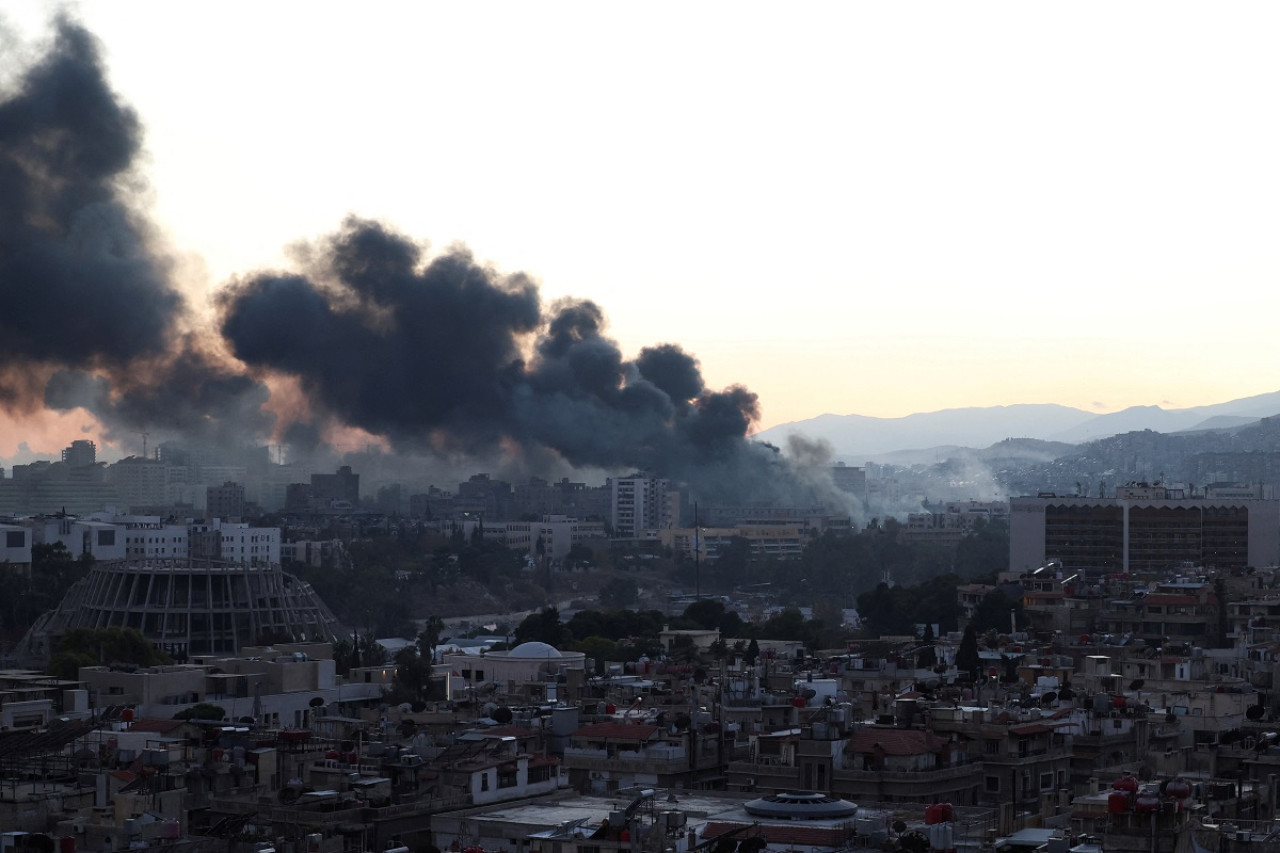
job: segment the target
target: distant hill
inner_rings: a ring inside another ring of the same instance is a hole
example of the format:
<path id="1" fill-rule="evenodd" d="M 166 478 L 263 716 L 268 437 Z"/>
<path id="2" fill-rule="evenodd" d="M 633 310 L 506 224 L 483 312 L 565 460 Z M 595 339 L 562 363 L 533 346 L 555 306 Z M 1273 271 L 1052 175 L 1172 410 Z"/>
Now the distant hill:
<path id="1" fill-rule="evenodd" d="M 1145 429 L 1165 433 L 1210 429 L 1237 428 L 1280 413 L 1280 391 L 1207 406 L 1167 410 L 1157 406 L 1140 406 L 1102 415 L 1055 404 L 1031 404 L 953 409 L 894 418 L 826 414 L 810 419 L 780 425 L 758 433 L 757 438 L 783 447 L 792 433 L 829 442 L 837 458 L 852 465 L 874 460 L 904 464 L 955 455 L 957 448 L 989 448 L 1013 437 L 1074 444 Z"/>
<path id="2" fill-rule="evenodd" d="M 1157 406 L 1132 407 L 1118 412 L 1094 416 L 1089 420 L 1047 437 L 1055 440 L 1077 443 L 1124 433 L 1149 429 L 1157 432 L 1173 433 L 1191 430 L 1230 427 L 1238 426 L 1280 413 L 1280 391 L 1207 406 L 1167 410 Z M 1214 423 L 1223 418 L 1231 419 L 1230 422 Z"/>

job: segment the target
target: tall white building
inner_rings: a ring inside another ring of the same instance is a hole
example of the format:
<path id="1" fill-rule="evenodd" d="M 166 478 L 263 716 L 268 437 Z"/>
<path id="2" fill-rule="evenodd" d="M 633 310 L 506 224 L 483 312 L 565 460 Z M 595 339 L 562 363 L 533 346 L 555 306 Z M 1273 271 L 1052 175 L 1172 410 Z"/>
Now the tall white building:
<path id="1" fill-rule="evenodd" d="M 614 536 L 622 538 L 635 537 L 645 530 L 658 530 L 671 527 L 678 523 L 680 506 L 678 492 L 672 490 L 669 480 L 637 474 L 629 477 L 611 479 L 609 483 L 611 490 L 610 519 Z"/>

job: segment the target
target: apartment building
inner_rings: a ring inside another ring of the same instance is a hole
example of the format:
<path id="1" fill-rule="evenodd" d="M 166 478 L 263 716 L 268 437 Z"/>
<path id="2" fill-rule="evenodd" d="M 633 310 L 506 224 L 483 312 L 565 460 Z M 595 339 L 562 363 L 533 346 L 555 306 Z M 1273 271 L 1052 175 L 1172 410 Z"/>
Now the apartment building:
<path id="1" fill-rule="evenodd" d="M 678 492 L 673 491 L 669 480 L 637 474 L 627 477 L 610 479 L 611 499 L 610 521 L 615 538 L 634 538 L 646 530 L 658 530 L 671 527 L 680 519 L 680 501 Z"/>

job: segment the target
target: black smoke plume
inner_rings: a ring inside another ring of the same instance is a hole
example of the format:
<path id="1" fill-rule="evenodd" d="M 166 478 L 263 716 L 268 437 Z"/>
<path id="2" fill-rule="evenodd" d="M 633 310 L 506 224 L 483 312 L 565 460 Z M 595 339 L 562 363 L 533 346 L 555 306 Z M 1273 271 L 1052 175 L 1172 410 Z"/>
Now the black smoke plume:
<path id="1" fill-rule="evenodd" d="M 501 275 L 458 247 L 432 256 L 422 244 L 381 223 L 353 218 L 313 246 L 300 270 L 240 275 L 216 295 L 217 329 L 198 329 L 148 220 L 134 201 L 142 124 L 108 87 L 95 40 L 72 20 L 61 18 L 48 53 L 20 76 L 13 92 L 0 93 L 0 292 L 0 403 L 15 411 L 41 406 L 88 409 L 112 434 L 146 430 L 159 437 L 246 443 L 287 440 L 311 450 L 337 428 L 360 428 L 401 453 L 508 455 L 613 471 L 644 470 L 691 483 L 702 493 L 742 500 L 772 497 L 796 484 L 776 452 L 747 440 L 759 412 L 757 397 L 744 388 L 707 389 L 695 358 L 672 343 L 646 348 L 630 361 L 607 335 L 604 313 L 593 301 L 566 300 L 544 307 L 535 284 L 523 274 Z M 269 400 L 268 388 L 284 381 L 302 392 L 301 405 Z"/>
<path id="2" fill-rule="evenodd" d="M 270 427 L 270 416 L 260 410 L 266 389 L 217 355 L 206 340 L 185 331 L 187 302 L 172 282 L 172 265 L 159 248 L 151 225 L 133 202 L 140 180 L 133 167 L 141 148 L 141 124 L 135 113 L 121 103 L 107 85 L 97 43 L 82 27 L 64 16 L 55 22 L 53 41 L 44 56 L 21 75 L 14 90 L 0 95 L 0 298 L 0 405 L 18 414 L 44 406 L 65 409 L 83 405 L 97 415 L 109 433 L 160 428 L 205 440 L 222 432 L 239 435 L 247 424 L 259 431 Z"/>
<path id="3" fill-rule="evenodd" d="M 488 453 L 500 442 L 534 454 L 547 448 L 575 467 L 643 469 L 687 480 L 710 468 L 724 479 L 743 466 L 772 467 L 773 454 L 747 442 L 748 430 L 758 416 L 758 399 L 746 389 L 706 390 L 696 359 L 671 344 L 645 349 L 631 362 L 605 333 L 605 314 L 592 301 L 560 301 L 543 310 L 535 284 L 523 275 L 501 276 L 458 248 L 428 259 L 426 248 L 383 224 L 354 218 L 315 248 L 307 274 L 259 273 L 237 280 L 220 293 L 221 331 L 234 355 L 256 372 L 292 376 L 306 392 L 311 417 L 358 428 L 386 439 L 400 452 L 439 450 Z"/>

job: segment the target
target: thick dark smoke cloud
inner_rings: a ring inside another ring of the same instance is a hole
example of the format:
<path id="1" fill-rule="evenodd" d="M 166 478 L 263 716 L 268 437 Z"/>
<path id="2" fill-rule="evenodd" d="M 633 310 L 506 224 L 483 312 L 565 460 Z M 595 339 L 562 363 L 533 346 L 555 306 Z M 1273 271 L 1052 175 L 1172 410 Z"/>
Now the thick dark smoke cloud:
<path id="1" fill-rule="evenodd" d="M 92 36 L 70 19 L 57 20 L 49 50 L 19 78 L 13 91 L 0 93 L 0 295 L 0 405 L 19 413 L 45 406 L 64 409 L 83 406 L 94 412 L 108 430 L 108 438 L 125 431 L 156 430 L 204 438 L 270 428 L 270 417 L 261 410 L 266 388 L 215 356 L 208 342 L 183 331 L 188 305 L 172 281 L 172 265 L 157 246 L 152 227 L 131 201 L 139 179 L 133 168 L 141 148 L 141 124 L 135 113 L 121 103 L 107 85 L 98 46 Z"/>
<path id="2" fill-rule="evenodd" d="M 95 43 L 87 33 L 65 20 L 59 22 L 51 51 L 25 75 L 19 90 L 0 102 L 0 290 L 6 308 L 0 315 L 0 352 L 7 374 L 30 363 L 114 367 L 164 351 L 174 314 L 181 309 L 182 298 L 168 283 L 166 269 L 149 248 L 145 229 L 121 198 L 120 186 L 140 148 L 140 124 L 135 113 L 119 104 L 105 85 Z"/>
<path id="3" fill-rule="evenodd" d="M 360 428 L 402 453 L 494 456 L 496 450 L 520 458 L 614 471 L 641 469 L 689 482 L 704 495 L 736 500 L 768 498 L 797 485 L 776 452 L 746 439 L 759 412 L 757 397 L 742 387 L 708 390 L 696 359 L 673 343 L 647 348 L 630 361 L 607 335 L 604 312 L 590 300 L 566 300 L 544 307 L 535 284 L 524 275 L 501 275 L 458 247 L 437 254 L 385 224 L 353 218 L 312 246 L 297 272 L 254 272 L 231 281 L 216 297 L 217 328 L 200 330 L 172 279 L 172 268 L 130 193 L 141 143 L 141 122 L 108 88 L 95 40 L 75 23 L 62 18 L 47 54 L 22 74 L 13 92 L 0 92 L 0 274 L 0 404 L 16 411 L 41 406 L 89 409 L 113 435 L 147 430 L 155 437 L 248 444 L 275 440 L 314 450 L 337 428 Z M 267 382 L 301 390 L 300 400 L 268 400 Z"/>
<path id="4" fill-rule="evenodd" d="M 458 248 L 429 259 L 423 246 L 383 224 L 354 218 L 314 249 L 306 275 L 261 272 L 238 280 L 220 294 L 221 331 L 235 356 L 256 372 L 289 375 L 298 381 L 312 405 L 310 415 L 386 437 L 399 452 L 432 449 L 488 453 L 499 440 L 532 453 L 549 448 L 573 466 L 646 469 L 687 479 L 713 466 L 723 475 L 745 464 L 770 465 L 771 454 L 748 444 L 746 434 L 759 413 L 756 396 L 739 387 L 720 392 L 706 390 L 696 359 L 671 344 L 646 349 L 632 362 L 605 333 L 605 315 L 594 302 L 564 300 L 543 311 L 535 285 L 524 276 L 501 276 Z"/>

